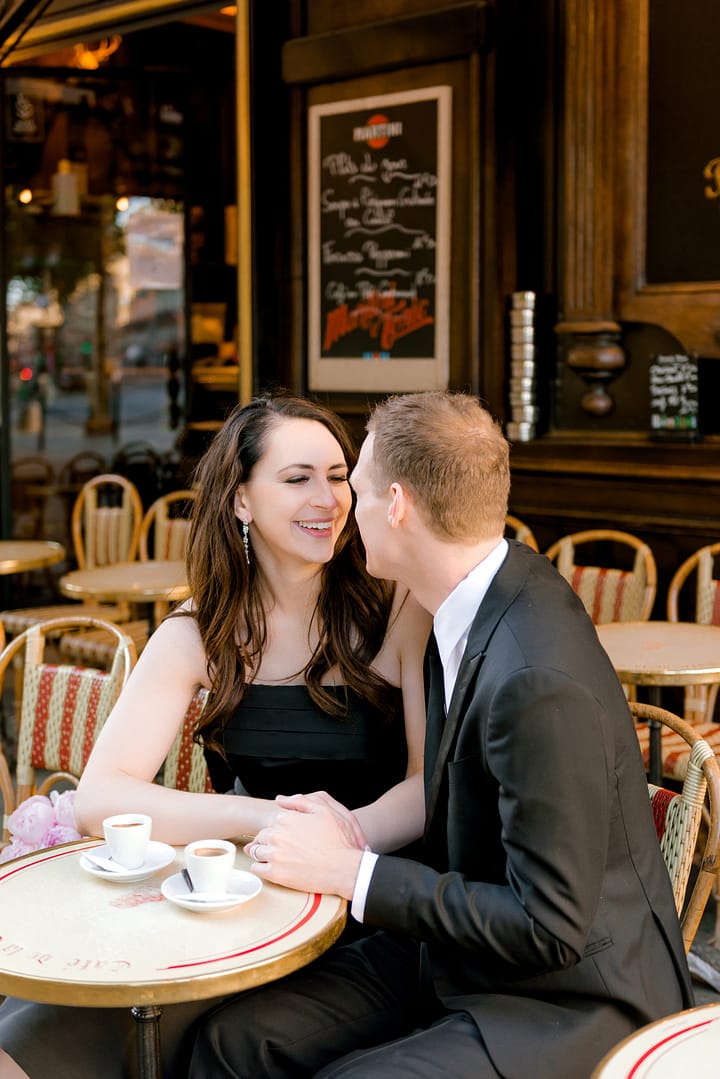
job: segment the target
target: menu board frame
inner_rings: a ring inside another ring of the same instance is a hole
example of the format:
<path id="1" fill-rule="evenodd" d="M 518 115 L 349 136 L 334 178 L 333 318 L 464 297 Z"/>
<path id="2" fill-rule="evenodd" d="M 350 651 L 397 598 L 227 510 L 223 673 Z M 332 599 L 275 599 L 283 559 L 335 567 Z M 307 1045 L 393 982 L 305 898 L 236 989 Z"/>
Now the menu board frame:
<path id="1" fill-rule="evenodd" d="M 308 188 L 308 373 L 310 390 L 376 393 L 447 389 L 449 374 L 450 244 L 452 204 L 451 148 L 452 86 L 442 85 L 313 105 L 308 110 L 309 183 Z"/>

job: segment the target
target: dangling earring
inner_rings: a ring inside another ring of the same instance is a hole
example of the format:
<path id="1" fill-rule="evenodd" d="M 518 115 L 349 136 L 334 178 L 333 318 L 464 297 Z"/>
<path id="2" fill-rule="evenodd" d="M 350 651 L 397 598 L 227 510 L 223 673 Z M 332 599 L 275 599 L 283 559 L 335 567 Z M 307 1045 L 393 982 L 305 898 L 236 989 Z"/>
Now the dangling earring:
<path id="1" fill-rule="evenodd" d="M 247 564 L 250 565 L 249 540 L 249 525 L 247 520 L 242 520 L 242 540 L 244 547 Z"/>

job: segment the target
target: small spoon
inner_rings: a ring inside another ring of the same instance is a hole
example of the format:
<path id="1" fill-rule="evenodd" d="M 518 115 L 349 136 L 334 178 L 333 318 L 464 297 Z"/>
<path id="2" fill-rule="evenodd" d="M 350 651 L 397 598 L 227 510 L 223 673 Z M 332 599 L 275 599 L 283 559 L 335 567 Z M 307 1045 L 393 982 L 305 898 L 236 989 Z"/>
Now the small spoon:
<path id="1" fill-rule="evenodd" d="M 182 873 L 183 880 L 185 881 L 191 900 L 199 903 L 206 902 L 210 903 L 215 902 L 226 902 L 231 893 L 196 892 L 189 872 L 187 868 L 183 868 Z"/>
<path id="2" fill-rule="evenodd" d="M 89 852 L 84 852 L 85 858 L 92 864 L 98 868 L 106 872 L 119 873 L 125 873 L 129 871 L 111 860 L 93 854 Z"/>

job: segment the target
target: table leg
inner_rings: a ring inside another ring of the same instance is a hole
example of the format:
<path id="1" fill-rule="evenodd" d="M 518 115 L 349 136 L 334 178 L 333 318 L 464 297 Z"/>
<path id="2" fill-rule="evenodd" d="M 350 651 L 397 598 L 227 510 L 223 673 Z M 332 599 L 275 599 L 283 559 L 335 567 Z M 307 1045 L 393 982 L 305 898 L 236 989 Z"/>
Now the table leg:
<path id="1" fill-rule="evenodd" d="M 155 1005 L 133 1006 L 131 1010 L 136 1022 L 136 1041 L 139 1079 L 161 1079 L 160 1046 L 159 1020 L 162 1013 L 162 1008 Z"/>
<path id="2" fill-rule="evenodd" d="M 656 786 L 662 786 L 662 752 L 661 735 L 662 725 L 658 720 L 649 720 L 649 781 Z M 648 703 L 656 707 L 662 707 L 661 686 L 649 686 L 648 691 Z"/>

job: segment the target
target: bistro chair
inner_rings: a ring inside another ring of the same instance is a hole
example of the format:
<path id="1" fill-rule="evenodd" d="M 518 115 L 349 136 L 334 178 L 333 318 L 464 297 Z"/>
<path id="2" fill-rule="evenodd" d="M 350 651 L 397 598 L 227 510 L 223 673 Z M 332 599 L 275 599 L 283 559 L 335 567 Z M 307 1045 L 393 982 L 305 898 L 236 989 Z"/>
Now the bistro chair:
<path id="1" fill-rule="evenodd" d="M 193 740 L 194 728 L 204 708 L 210 693 L 205 687 L 200 687 L 193 696 L 185 716 L 183 726 L 176 737 L 164 763 L 162 773 L 162 785 L 176 789 L 198 793 L 211 793 L 213 789 L 208 771 L 202 746 Z"/>
<path id="2" fill-rule="evenodd" d="M 53 491 L 55 480 L 55 470 L 49 459 L 41 455 L 30 455 L 13 458 L 11 465 L 11 505 L 13 524 L 13 537 L 19 539 L 46 539 L 45 526 L 45 518 L 47 503 Z"/>
<path id="3" fill-rule="evenodd" d="M 149 507 L 142 520 L 139 539 L 139 556 L 141 560 L 155 559 L 176 560 L 184 560 L 190 526 L 190 515 L 192 504 L 197 499 L 197 491 L 190 489 L 182 489 L 161 496 Z"/>
<path id="4" fill-rule="evenodd" d="M 149 507 L 142 520 L 139 541 L 140 561 L 147 561 L 152 558 L 172 560 L 184 560 L 190 525 L 189 512 L 197 495 L 196 490 L 184 489 L 161 496 Z M 68 658 L 80 662 L 106 667 L 112 655 L 112 640 L 103 630 L 95 630 L 85 633 L 64 635 L 60 642 L 60 652 Z M 134 641 L 138 654 L 142 652 L 148 638 L 150 627 L 147 619 L 133 619 L 123 623 L 123 629 Z M 157 603 L 155 607 L 155 625 L 167 612 L 167 603 Z"/>
<path id="5" fill-rule="evenodd" d="M 73 506 L 71 529 L 75 557 L 79 568 L 83 569 L 118 562 L 134 560 L 137 554 L 142 516 L 142 505 L 138 492 L 126 478 L 110 474 L 104 474 L 92 478 L 84 484 Z M 129 609 L 127 604 L 68 603 L 49 606 L 13 609 L 0 612 L 8 636 L 16 636 L 35 623 L 64 616 L 73 609 L 90 616 L 113 621 L 128 621 Z"/>
<path id="6" fill-rule="evenodd" d="M 631 702 L 630 707 L 639 737 L 650 719 L 663 725 L 663 739 L 668 733 L 678 744 L 685 759 L 680 793 L 648 784 L 650 800 L 661 849 L 670 875 L 686 953 L 690 950 L 710 895 L 717 883 L 718 859 L 720 840 L 720 769 L 711 746 L 686 722 L 667 710 L 643 703 Z M 688 889 L 695 854 L 699 855 L 697 874 Z M 708 828 L 704 835 L 699 831 L 704 814 Z"/>
<path id="7" fill-rule="evenodd" d="M 537 552 L 539 549 L 536 539 L 530 527 L 518 518 L 508 513 L 505 519 L 506 524 L 505 531 L 506 538 L 512 538 L 527 545 Z"/>
<path id="8" fill-rule="evenodd" d="M 63 463 L 58 472 L 58 485 L 65 488 L 76 497 L 85 482 L 107 471 L 106 459 L 100 454 L 91 450 L 82 450 L 72 456 Z"/>
<path id="9" fill-rule="evenodd" d="M 0 654 L 0 691 L 3 687 L 6 674 L 17 657 L 22 654 L 22 695 L 17 725 L 17 756 L 14 785 L 5 755 L 0 753 L 0 788 L 4 810 L 3 841 L 8 841 L 7 818 L 19 803 L 34 793 L 46 794 L 60 783 L 76 786 L 98 733 L 105 722 L 136 661 L 136 652 L 132 640 L 115 624 L 75 613 L 65 617 L 41 622 L 29 628 L 10 642 Z M 115 649 L 113 660 L 109 671 L 58 664 L 46 661 L 45 652 L 47 641 L 69 627 L 78 628 L 102 628 L 114 637 Z M 36 775 L 38 770 L 48 773 L 39 784 Z"/>
<path id="10" fill-rule="evenodd" d="M 644 621 L 649 620 L 656 594 L 657 576 L 655 560 L 649 546 L 631 533 L 606 529 L 596 529 L 566 535 L 554 543 L 545 553 L 577 593 L 595 624 L 622 621 Z M 617 551 L 623 552 L 628 568 L 578 562 L 578 548 L 589 545 L 590 557 L 597 557 L 598 545 L 614 554 L 613 562 L 618 562 Z"/>
<path id="11" fill-rule="evenodd" d="M 134 440 L 120 447 L 113 456 L 110 465 L 111 471 L 127 478 L 135 487 L 140 495 L 144 509 L 148 508 L 160 493 L 160 478 L 161 458 L 159 452 L 148 440 Z"/>
<path id="12" fill-rule="evenodd" d="M 700 548 L 688 557 L 676 571 L 670 581 L 667 600 L 667 616 L 669 621 L 692 621 L 699 624 L 720 626 L 720 542 Z M 710 722 L 713 718 L 719 686 L 686 686 L 684 702 L 685 718 L 689 721 Z"/>

